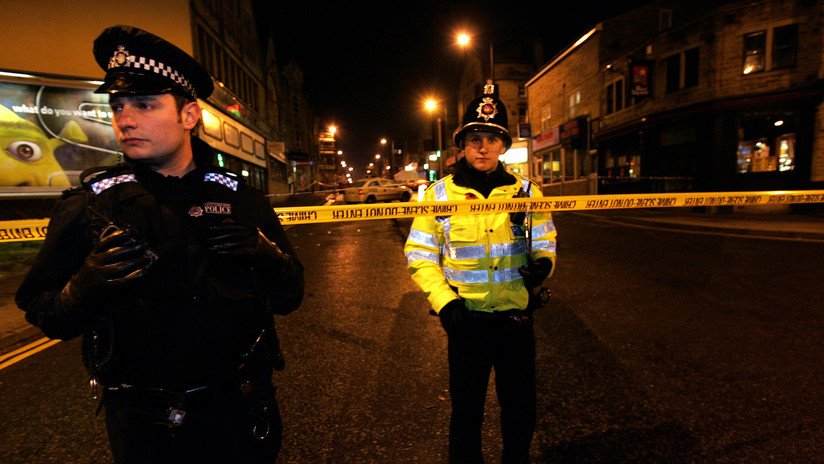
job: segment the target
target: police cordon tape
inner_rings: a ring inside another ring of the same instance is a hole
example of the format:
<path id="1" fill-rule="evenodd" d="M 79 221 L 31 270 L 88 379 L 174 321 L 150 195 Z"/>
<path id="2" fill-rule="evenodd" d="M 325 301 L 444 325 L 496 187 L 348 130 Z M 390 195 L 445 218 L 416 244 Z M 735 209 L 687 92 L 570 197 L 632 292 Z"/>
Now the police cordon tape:
<path id="1" fill-rule="evenodd" d="M 598 210 L 645 208 L 772 205 L 806 203 L 824 203 L 824 190 L 806 190 L 798 191 L 691 193 L 592 195 L 527 198 L 512 198 L 497 200 L 470 200 L 435 202 L 419 202 L 311 207 L 276 208 L 277 213 L 283 225 L 395 218 L 413 218 L 423 216 L 447 216 L 451 215 L 523 212 L 587 211 Z"/>
<path id="2" fill-rule="evenodd" d="M 527 212 L 583 211 L 652 208 L 740 206 L 824 203 L 824 190 L 794 190 L 790 191 L 772 191 L 642 194 L 590 195 L 532 198 L 512 198 L 497 200 L 470 200 L 435 202 L 418 202 L 344 205 L 274 208 L 283 225 L 292 225 L 331 222 L 401 218 L 412 218 L 424 216 L 446 216 L 462 214 L 475 214 Z M 49 219 L 27 219 L 23 220 L 0 221 L 0 243 L 45 239 Z"/>

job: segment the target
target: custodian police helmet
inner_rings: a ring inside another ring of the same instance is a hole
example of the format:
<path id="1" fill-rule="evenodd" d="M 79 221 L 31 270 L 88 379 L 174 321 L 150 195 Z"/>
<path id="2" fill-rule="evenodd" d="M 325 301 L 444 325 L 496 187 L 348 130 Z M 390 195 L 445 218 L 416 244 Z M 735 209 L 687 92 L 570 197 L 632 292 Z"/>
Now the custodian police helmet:
<path id="1" fill-rule="evenodd" d="M 103 83 L 94 93 L 121 93 L 137 95 L 151 95 L 165 93 L 175 93 L 194 101 L 198 98 L 207 98 L 212 92 L 214 88 L 210 75 L 193 57 L 169 42 L 153 34 L 135 27 L 119 25 L 105 29 L 94 42 L 93 51 L 96 62 L 107 73 Z"/>
<path id="2" fill-rule="evenodd" d="M 501 136 L 507 149 L 511 146 L 512 140 L 509 134 L 507 112 L 504 104 L 498 97 L 494 84 L 486 84 L 484 88 L 484 93 L 470 102 L 463 117 L 461 126 L 453 133 L 453 139 L 456 146 L 462 147 L 463 139 L 467 132 L 487 132 L 496 133 Z"/>

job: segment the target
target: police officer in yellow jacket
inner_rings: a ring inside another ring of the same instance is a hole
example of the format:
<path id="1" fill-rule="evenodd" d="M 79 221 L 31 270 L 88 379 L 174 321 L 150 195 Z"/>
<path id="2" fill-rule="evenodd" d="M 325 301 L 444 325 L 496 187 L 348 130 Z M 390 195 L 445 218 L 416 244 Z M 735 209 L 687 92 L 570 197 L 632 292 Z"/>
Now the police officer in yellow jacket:
<path id="1" fill-rule="evenodd" d="M 495 369 L 503 439 L 502 463 L 527 463 L 536 422 L 535 391 L 535 347 L 530 290 L 539 287 L 553 270 L 556 257 L 556 233 L 550 213 L 532 213 L 526 222 L 524 214 L 490 213 L 491 214 L 419 217 L 414 220 L 405 247 L 409 270 L 414 281 L 425 293 L 448 336 L 448 355 L 452 409 L 449 444 L 449 463 L 482 463 L 481 438 L 484 405 L 491 368 Z M 461 126 L 454 134 L 454 143 L 465 155 L 456 163 L 455 172 L 428 187 L 423 201 L 490 200 L 525 196 L 541 197 L 540 189 L 522 176 L 507 172 L 499 158 L 512 144 L 507 128 L 507 113 L 493 86 L 487 84 L 483 95 L 473 100 L 466 109 Z"/>

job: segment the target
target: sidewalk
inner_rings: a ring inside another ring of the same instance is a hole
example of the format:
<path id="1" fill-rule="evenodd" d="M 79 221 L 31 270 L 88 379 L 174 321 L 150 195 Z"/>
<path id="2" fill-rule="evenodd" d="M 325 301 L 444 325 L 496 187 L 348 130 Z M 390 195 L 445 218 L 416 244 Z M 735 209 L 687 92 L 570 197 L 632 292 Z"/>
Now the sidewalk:
<path id="1" fill-rule="evenodd" d="M 666 227 L 677 229 L 707 232 L 717 232 L 757 237 L 817 240 L 824 242 L 824 216 L 809 214 L 787 214 L 715 213 L 695 212 L 685 208 L 668 209 L 616 210 L 589 212 L 573 212 L 557 214 L 581 214 L 601 217 L 612 221 L 643 226 Z M 41 336 L 40 332 L 25 321 L 23 314 L 14 303 L 14 292 L 21 276 L 14 281 L 0 282 L 0 353 L 6 352 Z M 308 194 L 291 196 L 287 201 L 274 207 L 321 205 L 325 200 L 325 194 Z M 403 234 L 407 232 L 412 219 L 399 219 Z"/>
<path id="2" fill-rule="evenodd" d="M 824 216 L 798 213 L 749 213 L 745 212 L 721 213 L 693 212 L 686 208 L 675 208 L 671 209 L 637 210 L 619 210 L 600 212 L 615 221 L 639 225 L 666 227 L 707 232 L 719 232 L 742 235 L 778 238 L 818 240 L 824 241 Z"/>

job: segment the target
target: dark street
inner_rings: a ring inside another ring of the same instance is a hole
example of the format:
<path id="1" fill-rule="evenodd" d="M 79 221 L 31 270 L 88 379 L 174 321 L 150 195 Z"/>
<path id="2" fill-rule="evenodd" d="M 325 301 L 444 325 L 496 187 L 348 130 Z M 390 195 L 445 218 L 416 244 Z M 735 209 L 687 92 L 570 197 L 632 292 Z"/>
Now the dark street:
<path id="1" fill-rule="evenodd" d="M 553 294 L 550 304 L 537 313 L 539 422 L 531 453 L 534 463 L 723 463 L 814 462 L 824 453 L 823 408 L 817 398 L 824 385 L 823 366 L 820 271 L 824 248 L 820 242 L 765 239 L 621 224 L 611 214 L 556 214 L 559 237 L 559 266 L 550 280 Z M 407 275 L 402 249 L 409 221 L 381 220 L 291 227 L 288 232 L 308 270 L 306 301 L 296 313 L 278 320 L 288 370 L 276 375 L 286 432 L 280 463 L 336 462 L 357 463 L 445 462 L 449 409 L 446 361 L 446 338 L 436 318 L 428 315 L 427 301 Z M 0 451 L 6 463 L 79 463 L 108 461 L 102 418 L 94 418 L 94 402 L 88 399 L 77 341 L 61 343 L 0 372 L 0 406 L 6 419 L 0 431 Z M 490 387 L 484 435 L 486 462 L 499 462 L 500 439 L 494 390 Z"/>

